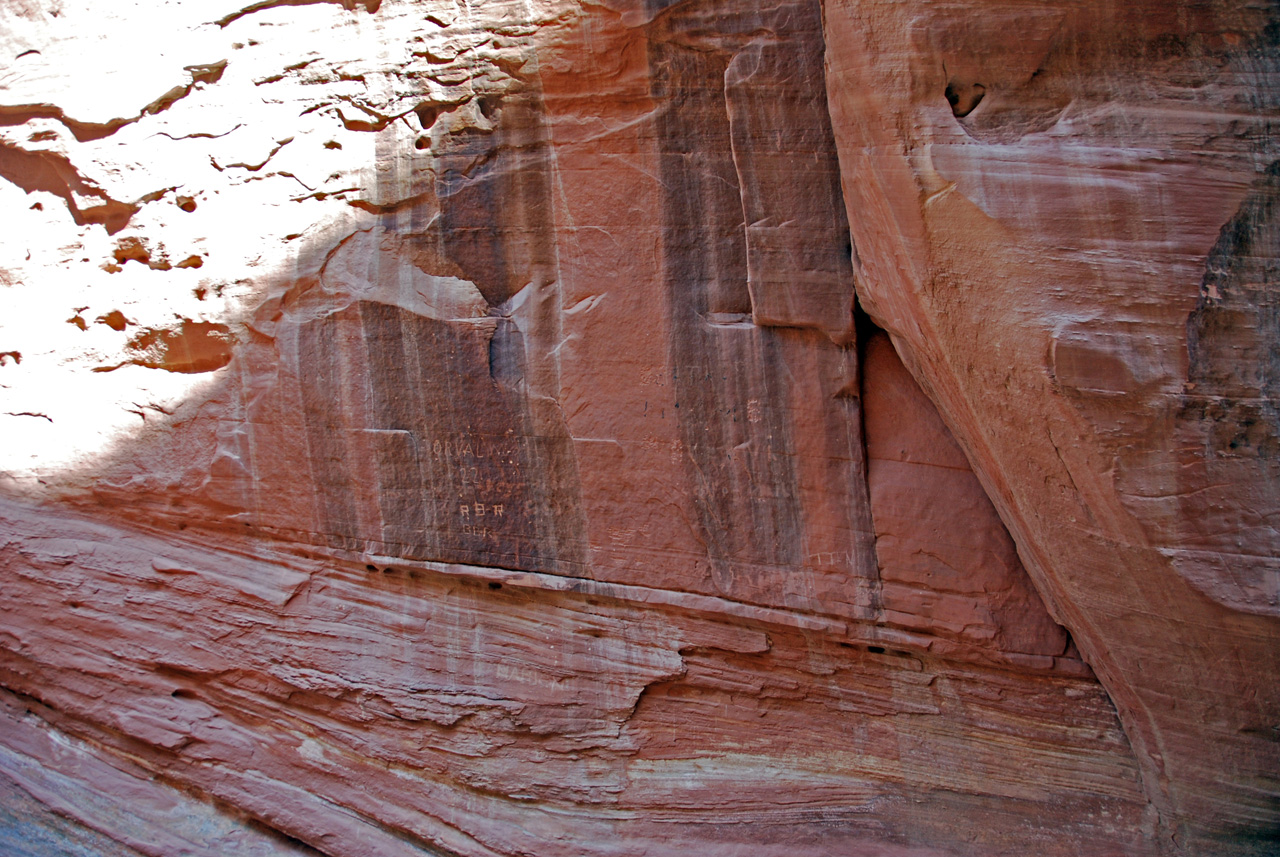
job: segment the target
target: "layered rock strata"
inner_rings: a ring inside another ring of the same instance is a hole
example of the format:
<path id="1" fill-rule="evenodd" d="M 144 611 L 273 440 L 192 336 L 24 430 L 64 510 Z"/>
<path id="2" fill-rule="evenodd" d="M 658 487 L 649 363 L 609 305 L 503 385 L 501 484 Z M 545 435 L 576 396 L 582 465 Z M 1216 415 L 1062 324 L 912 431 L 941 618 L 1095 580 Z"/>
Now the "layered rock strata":
<path id="1" fill-rule="evenodd" d="M 1143 781 L 1175 847 L 1198 853 L 1265 852 L 1274 847 L 1278 756 L 1276 721 L 1277 609 L 1276 479 L 1271 274 L 1277 251 L 1271 224 L 1276 151 L 1270 132 L 1276 94 L 1277 22 L 1272 13 L 1244 4 L 1087 6 L 1067 4 L 965 4 L 913 14 L 898 3 L 827 3 L 829 93 L 858 260 L 859 298 L 894 342 L 953 430 L 1012 532 L 1033 580 L 1110 691 L 1143 768 Z"/>
<path id="2" fill-rule="evenodd" d="M 221 11 L 185 3 L 146 12 L 170 37 L 121 55 L 142 14 L 86 3 L 52 8 L 18 2 L 0 12 L 12 69 L 0 97 L 0 194 L 20 225 L 4 236 L 0 275 L 13 307 L 0 326 L 6 442 L 0 531 L 1 839 L 34 854 L 742 854 L 1262 854 L 1275 831 L 1276 687 L 1272 331 L 1271 23 L 1253 9 L 1134 10 L 848 2 L 270 2 Z"/>

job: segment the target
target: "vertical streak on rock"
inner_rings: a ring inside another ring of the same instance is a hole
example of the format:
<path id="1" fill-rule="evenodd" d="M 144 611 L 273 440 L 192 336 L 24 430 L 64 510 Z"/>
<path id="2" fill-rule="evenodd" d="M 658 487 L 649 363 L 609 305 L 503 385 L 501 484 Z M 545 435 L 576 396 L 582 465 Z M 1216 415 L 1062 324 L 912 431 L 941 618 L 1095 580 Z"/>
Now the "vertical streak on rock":
<path id="1" fill-rule="evenodd" d="M 325 315 L 323 293 L 312 293 L 308 310 L 286 326 L 282 341 L 296 362 L 307 448 L 315 482 L 319 540 L 344 550 L 369 550 L 393 556 L 585 574 L 585 535 L 576 462 L 558 402 L 559 299 L 550 196 L 550 150 L 542 101 L 535 91 L 518 86 L 503 95 L 483 95 L 458 110 L 439 138 L 436 176 L 394 169 L 381 176 L 380 198 L 397 199 L 433 180 L 441 213 L 429 217 L 430 203 L 383 213 L 376 243 L 346 274 L 358 290 L 370 283 L 389 283 L 393 295 L 421 276 L 466 279 L 490 305 L 490 318 L 431 317 L 380 300 L 339 298 Z"/>
<path id="2" fill-rule="evenodd" d="M 650 29 L 651 98 L 663 106 L 656 114 L 660 172 L 663 185 L 663 274 L 672 333 L 669 355 L 685 468 L 716 590 L 731 597 L 869 618 L 875 574 L 857 389 L 848 247 L 821 78 L 804 64 L 821 54 L 821 33 L 817 5 L 801 3 L 764 11 L 734 7 L 709 35 L 706 7 L 661 17 Z M 765 119 L 747 115 L 759 106 L 776 102 Z M 764 31 L 768 46 L 742 43 Z M 758 219 L 748 227 L 744 206 Z"/>
<path id="3" fill-rule="evenodd" d="M 360 537 L 353 499 L 354 487 L 348 467 L 349 458 L 343 436 L 344 421 L 331 405 L 331 390 L 338 389 L 342 381 L 337 354 L 332 347 L 337 325 L 336 319 L 326 318 L 305 326 L 298 332 L 298 363 L 300 367 L 301 395 L 304 410 L 305 438 L 311 464 L 313 484 L 316 490 L 322 535 L 331 547 L 348 550 L 358 550 Z"/>
<path id="4" fill-rule="evenodd" d="M 496 321 L 455 322 L 430 319 L 387 304 L 362 302 L 300 326 L 298 354 L 308 453 L 317 490 L 322 536 L 331 546 L 350 551 L 371 550 L 394 556 L 579 574 L 583 571 L 579 502 L 567 435 L 544 420 L 540 426 L 521 384 L 502 386 L 491 374 L 491 352 Z M 507 356 L 506 382 L 523 371 L 522 355 Z M 355 389 L 335 397 L 332 390 Z"/>
<path id="5" fill-rule="evenodd" d="M 771 39 L 757 38 L 737 53 L 726 70 L 726 99 L 730 119 L 732 150 L 742 196 L 751 309 L 756 324 L 817 327 L 840 345 L 853 341 L 853 279 L 847 223 L 839 181 L 839 171 L 825 94 L 818 4 L 799 4 L 793 8 L 794 19 L 788 23 L 799 32 L 784 32 Z"/>
<path id="6" fill-rule="evenodd" d="M 525 338 L 532 350 L 524 379 L 533 395 L 554 398 L 561 394 L 557 353 L 561 338 L 561 293 L 552 198 L 553 151 L 550 142 L 546 110 L 537 81 L 532 80 L 529 91 L 504 99 L 498 113 L 502 132 L 510 136 L 506 150 L 512 163 L 503 198 L 504 209 L 498 212 L 500 224 L 517 223 L 521 230 L 520 250 L 526 274 L 512 287 L 530 289 L 532 306 Z M 565 432 L 557 414 L 560 425 L 559 433 Z"/>
<path id="7" fill-rule="evenodd" d="M 655 102 L 668 105 L 658 119 L 661 172 L 666 189 L 664 217 L 664 267 L 672 328 L 671 363 L 681 437 L 687 457 L 686 464 L 717 589 L 730 596 L 744 588 L 736 578 L 739 564 L 752 561 L 774 566 L 800 566 L 799 545 L 800 526 L 789 430 L 777 406 L 762 407 L 754 423 L 747 412 L 750 398 L 773 404 L 787 395 L 779 379 L 780 357 L 773 332 L 742 325 L 712 325 L 707 316 L 742 306 L 746 281 L 741 202 L 730 154 L 728 119 L 723 106 L 723 76 L 727 61 L 723 55 L 656 42 L 650 47 Z"/>
<path id="8" fill-rule="evenodd" d="M 552 155 L 545 109 L 535 77 L 502 96 L 481 96 L 475 108 L 491 128 L 466 128 L 449 136 L 442 145 L 437 192 L 442 204 L 438 240 L 450 262 L 479 287 L 488 302 L 507 319 L 499 322 L 489 349 L 502 356 L 502 387 L 507 390 L 524 461 L 536 463 L 537 478 L 528 483 L 536 531 L 529 531 L 530 547 L 553 565 L 562 560 L 577 574 L 585 573 L 585 525 L 580 500 L 581 489 L 571 440 L 559 407 L 560 287 L 557 267 L 551 188 Z"/>
<path id="9" fill-rule="evenodd" d="M 425 482 L 415 440 L 421 433 L 424 407 L 417 355 L 409 352 L 399 314 L 384 305 L 360 305 L 359 324 L 350 326 L 359 331 L 360 339 L 351 350 L 372 370 L 367 375 L 367 389 L 363 391 L 368 402 L 368 414 L 356 413 L 356 425 L 368 425 L 373 435 L 380 517 L 379 540 L 388 545 L 414 545 L 429 553 L 438 548 L 438 541 L 433 536 L 439 524 L 438 511 L 423 490 Z M 365 415 L 367 423 L 358 419 Z"/>

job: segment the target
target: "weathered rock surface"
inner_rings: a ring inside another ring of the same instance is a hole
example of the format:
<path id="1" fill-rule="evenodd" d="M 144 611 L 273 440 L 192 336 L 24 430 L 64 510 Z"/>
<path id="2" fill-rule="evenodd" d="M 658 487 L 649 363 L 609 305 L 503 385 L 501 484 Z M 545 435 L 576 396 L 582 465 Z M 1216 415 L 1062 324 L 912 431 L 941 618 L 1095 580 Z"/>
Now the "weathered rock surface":
<path id="1" fill-rule="evenodd" d="M 858 295 L 938 406 L 1012 532 L 1033 580 L 1108 688 L 1142 768 L 1144 785 L 1175 847 L 1201 853 L 1266 853 L 1275 848 L 1279 762 L 1276 674 L 1280 654 L 1276 512 L 1274 277 L 1278 244 L 1272 225 L 1277 151 L 1271 133 L 1280 67 L 1275 12 L 1244 4 L 957 4 L 917 11 L 900 3 L 835 1 L 826 4 L 829 92 L 858 263 Z"/>
<path id="2" fill-rule="evenodd" d="M 668 854 L 1263 854 L 1275 845 L 1278 717 L 1274 302 L 1273 29 L 1262 12 L 1223 4 L 1192 10 L 818 0 L 261 2 L 238 9 L 186 3 L 136 10 L 88 1 L 0 8 L 0 39 L 13 62 L 0 90 L 0 193 L 13 217 L 0 242 L 2 454 L 0 514 L 0 842 L 19 854 Z"/>

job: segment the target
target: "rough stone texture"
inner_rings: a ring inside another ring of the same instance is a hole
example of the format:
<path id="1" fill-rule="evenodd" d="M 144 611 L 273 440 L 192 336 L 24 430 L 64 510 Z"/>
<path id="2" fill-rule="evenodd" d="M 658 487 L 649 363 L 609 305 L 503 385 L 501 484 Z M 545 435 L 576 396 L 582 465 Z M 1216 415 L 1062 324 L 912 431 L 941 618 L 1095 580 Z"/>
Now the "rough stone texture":
<path id="1" fill-rule="evenodd" d="M 1037 588 L 1072 635 L 1115 701 L 1171 847 L 1199 853 L 1271 853 L 1276 847 L 1280 760 L 1276 671 L 1280 658 L 1275 366 L 1275 113 L 1280 29 L 1274 8 L 1222 2 L 1183 4 L 956 3 L 919 8 L 898 3 L 833 0 L 825 5 L 830 100 L 857 259 L 859 297 L 939 408 L 1008 525 Z"/>
<path id="2" fill-rule="evenodd" d="M 1268 853 L 1277 829 L 1275 486 L 1274 154 L 1268 149 L 1274 26 L 1251 9 L 903 3 L 782 0 L 459 2 L 444 0 L 278 1 L 222 10 L 192 2 L 142 9 L 70 0 L 0 8 L 0 38 L 13 63 L 0 84 L 0 199 L 15 216 L 0 238 L 0 378 L 5 442 L 0 449 L 0 843 L 19 854 L 827 855 L 1103 855 Z"/>
<path id="3" fill-rule="evenodd" d="M 1002 650 L 1053 656 L 1063 655 L 1070 642 L 1064 630 L 1049 617 L 1017 557 L 1015 546 L 953 437 L 898 358 L 886 334 L 877 331 L 865 344 L 863 401 L 870 499 L 874 519 L 883 622 L 909 629 L 981 643 L 993 642 Z"/>

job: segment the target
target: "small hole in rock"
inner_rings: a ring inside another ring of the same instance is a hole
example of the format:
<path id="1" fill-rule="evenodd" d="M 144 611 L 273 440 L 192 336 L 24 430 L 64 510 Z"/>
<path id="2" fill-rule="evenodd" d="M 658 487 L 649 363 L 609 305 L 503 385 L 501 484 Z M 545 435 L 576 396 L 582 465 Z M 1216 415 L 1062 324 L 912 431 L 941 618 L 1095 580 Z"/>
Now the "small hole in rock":
<path id="1" fill-rule="evenodd" d="M 366 570 L 370 572 L 375 572 L 379 570 L 375 565 L 371 564 L 366 564 Z"/>
<path id="2" fill-rule="evenodd" d="M 420 136 L 415 140 L 414 147 L 418 150 L 424 150 L 429 148 L 431 144 L 430 138 L 424 135 L 425 136 Z"/>
<path id="3" fill-rule="evenodd" d="M 492 120 L 500 108 L 501 97 L 496 95 L 482 97 L 479 101 L 478 105 L 481 113 L 487 120 Z"/>
<path id="4" fill-rule="evenodd" d="M 886 650 L 882 647 L 878 646 L 868 646 L 867 651 L 874 654 L 884 654 Z"/>
<path id="5" fill-rule="evenodd" d="M 387 567 L 383 569 L 384 574 L 385 573 L 393 573 L 397 570 L 393 567 Z"/>
<path id="6" fill-rule="evenodd" d="M 440 112 L 439 108 L 429 104 L 424 103 L 415 108 L 414 112 L 418 119 L 421 127 L 425 130 L 430 129 L 438 117 Z"/>
<path id="7" fill-rule="evenodd" d="M 968 115 L 979 105 L 985 95 L 986 87 L 981 84 L 967 84 L 953 78 L 947 85 L 944 93 L 954 115 L 958 118 L 962 118 Z"/>
<path id="8" fill-rule="evenodd" d="M 489 582 L 488 587 L 492 590 L 498 590 L 502 588 L 502 584 L 498 582 Z"/>

